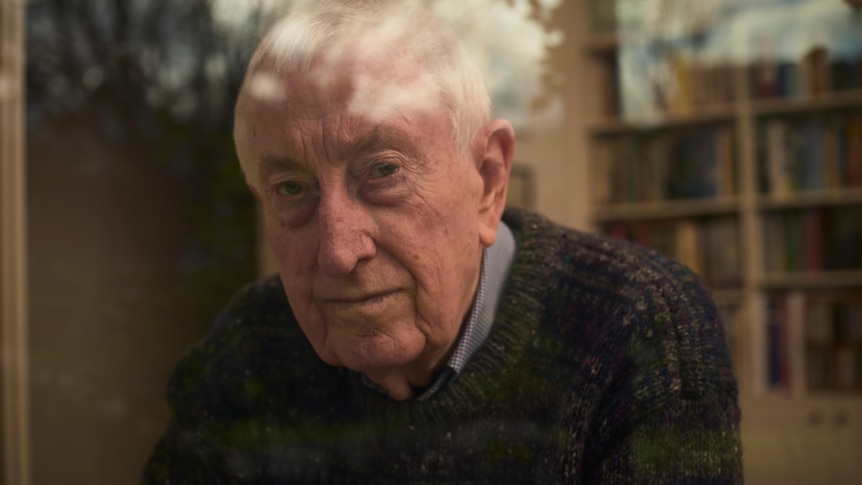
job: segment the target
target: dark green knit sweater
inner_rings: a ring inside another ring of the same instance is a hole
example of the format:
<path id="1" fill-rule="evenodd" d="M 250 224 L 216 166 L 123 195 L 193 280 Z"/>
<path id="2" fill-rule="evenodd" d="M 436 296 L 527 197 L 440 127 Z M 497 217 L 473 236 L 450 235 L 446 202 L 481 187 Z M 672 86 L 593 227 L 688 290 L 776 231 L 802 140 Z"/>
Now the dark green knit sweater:
<path id="1" fill-rule="evenodd" d="M 729 483 L 742 481 L 737 390 L 716 309 L 691 271 L 642 247 L 564 229 L 528 212 L 509 210 L 504 218 L 518 238 L 518 250 L 491 334 L 460 375 L 427 401 L 396 401 L 364 385 L 357 373 L 323 364 L 302 335 L 276 277 L 250 286 L 235 297 L 204 343 L 179 364 L 170 381 L 168 398 L 175 415 L 145 469 L 143 484 L 300 483 Z"/>

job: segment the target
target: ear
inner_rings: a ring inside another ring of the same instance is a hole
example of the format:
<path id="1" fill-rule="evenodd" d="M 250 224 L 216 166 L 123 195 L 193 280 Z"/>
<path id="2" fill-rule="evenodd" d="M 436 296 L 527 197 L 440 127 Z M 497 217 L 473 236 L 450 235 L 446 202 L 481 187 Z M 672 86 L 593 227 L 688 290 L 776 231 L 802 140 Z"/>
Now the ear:
<path id="1" fill-rule="evenodd" d="M 507 190 L 514 149 L 514 129 L 508 121 L 503 119 L 497 119 L 484 126 L 479 132 L 474 142 L 474 152 L 477 162 L 477 167 L 483 183 L 483 191 L 479 206 L 479 231 L 480 241 L 485 247 L 490 246 L 495 242 L 497 229 L 505 207 Z"/>

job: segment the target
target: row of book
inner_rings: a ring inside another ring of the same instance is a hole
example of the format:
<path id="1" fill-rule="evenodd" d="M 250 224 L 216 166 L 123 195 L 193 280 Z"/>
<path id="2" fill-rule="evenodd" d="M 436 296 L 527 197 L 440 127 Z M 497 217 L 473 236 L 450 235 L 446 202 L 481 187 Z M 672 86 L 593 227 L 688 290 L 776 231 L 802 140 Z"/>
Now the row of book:
<path id="1" fill-rule="evenodd" d="M 845 345 L 862 345 L 862 294 L 855 294 L 849 292 L 845 293 L 818 295 L 814 293 L 808 296 L 806 303 L 804 333 L 807 345 L 814 346 Z"/>
<path id="2" fill-rule="evenodd" d="M 796 291 L 777 293 L 770 296 L 767 302 L 766 335 L 766 377 L 768 388 L 775 390 L 795 391 L 800 386 L 806 391 L 817 390 L 862 390 L 862 290 L 847 291 Z"/>
<path id="3" fill-rule="evenodd" d="M 663 61 L 666 65 L 667 75 L 664 82 L 656 85 L 655 107 L 661 113 L 672 116 L 689 116 L 705 108 L 731 105 L 735 98 L 733 77 L 735 67 L 731 64 L 701 62 L 686 55 L 672 55 L 668 54 Z"/>
<path id="4" fill-rule="evenodd" d="M 624 33 L 618 51 L 601 57 L 598 92 L 602 93 L 602 113 L 607 116 L 621 116 L 627 119 L 654 119 L 661 115 L 686 116 L 712 106 L 730 106 L 741 94 L 734 89 L 736 72 L 747 77 L 747 96 L 753 99 L 803 99 L 846 91 L 862 91 L 862 52 L 851 38 L 831 51 L 827 45 L 815 43 L 797 57 L 788 54 L 788 48 L 765 50 L 767 43 L 760 47 L 762 51 L 758 60 L 719 60 L 714 56 L 701 55 L 705 36 L 708 46 L 711 29 L 695 31 L 690 38 L 625 39 Z M 613 34 L 620 27 L 616 0 L 590 0 L 588 4 L 592 32 L 599 35 Z M 633 29 L 626 27 L 626 34 Z M 635 15 L 643 17 L 643 12 Z"/>
<path id="5" fill-rule="evenodd" d="M 761 191 L 779 197 L 803 191 L 820 191 L 862 187 L 862 114 L 858 110 L 855 114 L 847 112 L 837 112 L 815 116 L 771 118 L 760 122 L 758 133 L 759 167 L 761 178 Z"/>
<path id="6" fill-rule="evenodd" d="M 608 110 L 619 109 L 620 102 L 616 99 L 621 96 L 623 116 L 630 119 L 653 118 L 657 115 L 685 117 L 712 107 L 732 106 L 737 97 L 734 87 L 735 64 L 701 61 L 690 55 L 669 51 L 652 62 L 662 66 L 662 75 L 642 84 L 634 84 L 623 87 L 608 88 L 612 82 L 619 82 L 619 72 L 625 73 L 630 69 L 642 69 L 624 63 L 618 66 L 609 64 L 602 68 L 601 89 L 613 97 L 603 103 L 605 115 L 619 114 Z M 862 56 L 856 59 L 848 58 L 829 60 L 824 48 L 817 48 L 798 61 L 762 60 L 746 67 L 751 86 L 749 96 L 754 99 L 803 99 L 846 91 L 862 91 Z M 646 96 L 651 99 L 651 104 L 627 101 L 631 97 L 639 99 Z M 643 72 L 635 71 L 631 76 L 643 76 Z"/>
<path id="7" fill-rule="evenodd" d="M 712 288 L 722 288 L 737 287 L 741 281 L 741 262 L 739 250 L 740 246 L 737 217 L 719 217 L 658 222 L 637 222 L 633 223 L 617 222 L 609 224 L 605 232 L 612 237 L 632 241 L 651 248 L 686 265 L 694 271 Z"/>
<path id="8" fill-rule="evenodd" d="M 749 67 L 752 97 L 756 99 L 769 98 L 801 98 L 848 90 L 862 89 L 862 56 L 857 58 L 845 57 L 831 59 L 828 50 L 822 46 L 814 46 L 802 58 L 795 60 L 781 60 L 765 58 Z"/>
<path id="9" fill-rule="evenodd" d="M 723 124 L 706 128 L 621 136 L 594 140 L 592 157 L 594 198 L 597 204 L 638 203 L 671 200 L 731 196 L 737 192 L 734 131 L 730 125 Z"/>
<path id="10" fill-rule="evenodd" d="M 763 220 L 763 252 L 766 272 L 790 272 L 858 269 L 862 268 L 862 206 L 856 205 L 834 207 L 778 211 L 767 213 Z"/>

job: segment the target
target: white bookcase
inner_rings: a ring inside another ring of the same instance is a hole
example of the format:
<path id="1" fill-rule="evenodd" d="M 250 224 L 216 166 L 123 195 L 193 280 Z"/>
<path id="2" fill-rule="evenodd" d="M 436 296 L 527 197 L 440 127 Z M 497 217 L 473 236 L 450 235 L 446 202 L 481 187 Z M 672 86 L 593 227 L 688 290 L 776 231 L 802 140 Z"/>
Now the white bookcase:
<path id="1" fill-rule="evenodd" d="M 587 148 L 580 155 L 588 167 L 593 227 L 600 232 L 641 242 L 683 261 L 701 274 L 722 310 L 742 395 L 746 479 L 750 483 L 856 483 L 862 468 L 862 412 L 862 18 L 858 19 L 859 48 L 856 57 L 829 59 L 829 52 L 814 45 L 795 61 L 762 57 L 718 60 L 678 55 L 678 45 L 663 38 L 658 48 L 640 50 L 636 34 L 616 31 L 613 0 L 577 0 L 576 28 L 581 30 L 572 52 L 581 87 L 568 95 L 581 98 L 582 111 L 572 113 L 578 142 Z M 632 52 L 648 52 L 664 70 L 657 77 L 646 60 L 641 82 L 655 90 L 651 105 L 632 110 L 624 94 L 626 79 L 621 60 Z M 719 24 L 702 24 L 684 35 L 702 38 Z"/>

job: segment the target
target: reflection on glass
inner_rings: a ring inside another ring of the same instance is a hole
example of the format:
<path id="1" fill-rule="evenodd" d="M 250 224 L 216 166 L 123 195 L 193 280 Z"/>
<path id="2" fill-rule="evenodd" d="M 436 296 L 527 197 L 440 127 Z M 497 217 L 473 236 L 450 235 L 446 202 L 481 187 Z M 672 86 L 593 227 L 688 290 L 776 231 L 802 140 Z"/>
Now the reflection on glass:
<path id="1" fill-rule="evenodd" d="M 619 63 L 621 100 L 621 115 L 627 119 L 649 120 L 667 116 L 687 116 L 705 107 L 727 105 L 741 94 L 732 92 L 734 67 L 747 67 L 750 79 L 748 90 L 755 98 L 778 97 L 802 97 L 838 90 L 862 88 L 862 16 L 852 13 L 847 4 L 839 1 L 805 0 L 716 0 L 712 1 L 678 0 L 616 0 L 621 45 Z"/>
<path id="2" fill-rule="evenodd" d="M 32 0 L 27 3 L 27 75 L 28 199 L 33 483 L 136 483 L 143 463 L 168 418 L 163 389 L 172 365 L 203 335 L 230 294 L 255 275 L 253 206 L 234 157 L 231 137 L 232 105 L 257 20 L 250 12 L 249 23 L 229 26 L 213 17 L 208 0 L 103 2 L 96 0 L 66 1 Z"/>

